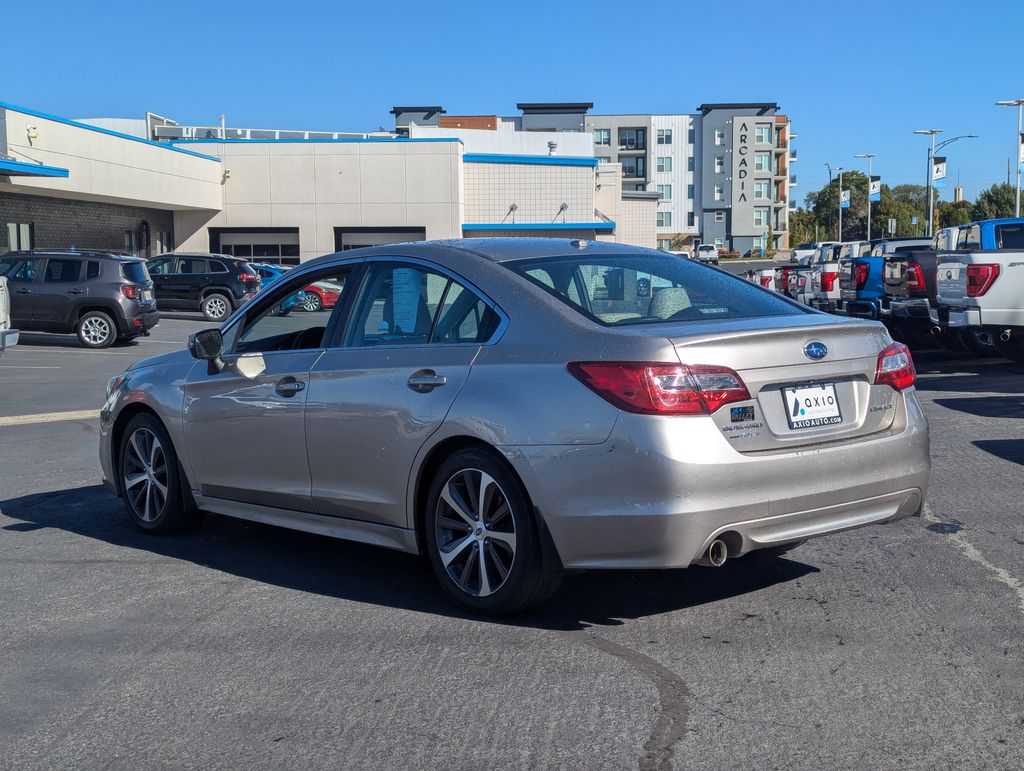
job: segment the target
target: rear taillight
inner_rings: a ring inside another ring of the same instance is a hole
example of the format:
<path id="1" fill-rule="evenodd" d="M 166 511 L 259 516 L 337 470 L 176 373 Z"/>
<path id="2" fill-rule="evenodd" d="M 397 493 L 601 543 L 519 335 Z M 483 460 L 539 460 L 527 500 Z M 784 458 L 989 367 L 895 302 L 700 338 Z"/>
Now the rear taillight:
<path id="1" fill-rule="evenodd" d="M 880 385 L 886 384 L 897 390 L 903 390 L 914 385 L 916 378 L 916 373 L 910 351 L 903 343 L 894 342 L 879 353 L 876 367 L 875 384 Z"/>
<path id="2" fill-rule="evenodd" d="M 245 272 L 241 272 L 238 277 L 242 281 L 259 281 L 259 276 L 254 273 Z"/>
<path id="3" fill-rule="evenodd" d="M 134 285 L 122 285 L 120 288 L 122 295 L 126 298 L 133 300 L 140 300 L 142 296 L 142 288 Z"/>
<path id="4" fill-rule="evenodd" d="M 822 291 L 829 292 L 833 291 L 835 282 L 837 279 L 839 274 L 835 272 L 822 272 L 820 277 L 821 287 Z"/>
<path id="5" fill-rule="evenodd" d="M 575 362 L 568 365 L 569 372 L 604 399 L 624 411 L 642 414 L 669 415 L 709 415 L 727 403 L 750 400 L 749 392 L 737 373 L 726 367 L 640 362 Z"/>
<path id="6" fill-rule="evenodd" d="M 973 264 L 967 266 L 967 297 L 978 297 L 984 295 L 991 287 L 999 275 L 1000 267 L 998 264 Z"/>
<path id="7" fill-rule="evenodd" d="M 771 288 L 773 284 L 773 277 L 769 275 L 764 275 L 759 278 L 760 285 L 764 288 Z"/>
<path id="8" fill-rule="evenodd" d="M 919 291 L 926 289 L 923 270 L 921 264 L 914 262 L 910 262 L 907 267 L 907 289 L 911 291 Z"/>
<path id="9" fill-rule="evenodd" d="M 870 269 L 868 264 L 857 264 L 855 267 L 854 277 L 856 290 L 859 291 L 863 290 L 866 285 Z"/>

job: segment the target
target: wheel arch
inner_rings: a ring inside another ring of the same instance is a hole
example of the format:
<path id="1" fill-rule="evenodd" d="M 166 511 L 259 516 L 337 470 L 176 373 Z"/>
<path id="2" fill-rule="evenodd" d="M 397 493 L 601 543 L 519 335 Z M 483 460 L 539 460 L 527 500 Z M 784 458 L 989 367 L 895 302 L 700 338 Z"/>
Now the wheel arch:
<path id="1" fill-rule="evenodd" d="M 419 552 L 426 555 L 426 530 L 425 526 L 427 505 L 430 489 L 434 474 L 445 460 L 457 452 L 468 449 L 480 449 L 490 454 L 506 467 L 519 483 L 528 502 L 537 527 L 545 569 L 560 570 L 563 564 L 540 510 L 522 475 L 505 453 L 482 439 L 468 435 L 452 435 L 438 442 L 429 449 L 415 470 L 415 477 L 410 493 L 412 520 Z"/>
<path id="2" fill-rule="evenodd" d="M 73 325 L 76 330 L 83 316 L 91 312 L 101 312 L 109 315 L 112 319 L 119 334 L 125 331 L 125 325 L 123 321 L 123 313 L 115 301 L 107 301 L 97 298 L 90 298 L 81 302 L 75 309 L 73 313 Z"/>

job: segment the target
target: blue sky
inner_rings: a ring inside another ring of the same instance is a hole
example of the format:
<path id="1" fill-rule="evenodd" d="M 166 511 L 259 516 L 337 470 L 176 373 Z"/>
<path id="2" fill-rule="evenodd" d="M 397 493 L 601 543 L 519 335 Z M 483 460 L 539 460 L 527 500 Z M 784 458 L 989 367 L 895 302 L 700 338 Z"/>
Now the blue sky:
<path id="1" fill-rule="evenodd" d="M 943 128 L 947 135 L 979 134 L 946 149 L 952 186 L 958 171 L 969 196 L 1005 177 L 1016 131 L 1014 110 L 992 106 L 995 100 L 1024 96 L 1023 38 L 1024 4 L 1021 0 L 958 2 L 804 2 L 800 0 L 636 3 L 564 2 L 280 2 L 66 2 L 45 3 L 8 3 L 4 10 L 4 60 L 0 99 L 69 117 L 141 117 L 147 109 L 187 123 L 216 122 L 222 112 L 234 126 L 358 131 L 391 126 L 393 104 L 441 104 L 452 114 L 514 114 L 516 101 L 594 101 L 596 112 L 692 112 L 700 102 L 777 101 L 792 118 L 797 133 L 799 197 L 827 182 L 825 163 L 864 170 L 854 153 L 876 152 L 875 170 L 887 183 L 924 182 L 927 138 L 912 135 L 914 128 Z"/>

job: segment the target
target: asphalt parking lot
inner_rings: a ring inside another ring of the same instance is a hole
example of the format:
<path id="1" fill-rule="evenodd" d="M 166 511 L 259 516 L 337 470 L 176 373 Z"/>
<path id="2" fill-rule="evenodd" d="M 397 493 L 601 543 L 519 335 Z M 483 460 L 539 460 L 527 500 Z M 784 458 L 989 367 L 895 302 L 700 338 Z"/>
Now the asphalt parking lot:
<path id="1" fill-rule="evenodd" d="M 193 536 L 146 537 L 133 530 L 119 501 L 99 484 L 96 418 L 106 380 L 136 359 L 173 349 L 205 322 L 176 314 L 135 344 L 95 353 L 78 347 L 73 337 L 29 334 L 0 363 L 0 765 L 7 768 L 78 767 L 624 768 L 1023 767 L 1024 743 L 1024 367 L 932 351 L 918 355 L 919 387 L 931 425 L 933 474 L 925 517 L 810 542 L 780 560 L 740 559 L 721 569 L 571 575 L 548 606 L 533 614 L 496 621 L 467 617 L 445 601 L 425 562 L 407 555 L 210 515 Z"/>

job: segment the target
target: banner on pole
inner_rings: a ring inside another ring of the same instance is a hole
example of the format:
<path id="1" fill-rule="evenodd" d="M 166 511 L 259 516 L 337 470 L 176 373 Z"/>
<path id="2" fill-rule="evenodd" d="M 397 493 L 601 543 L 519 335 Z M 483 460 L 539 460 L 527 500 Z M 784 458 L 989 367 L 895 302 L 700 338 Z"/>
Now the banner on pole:
<path id="1" fill-rule="evenodd" d="M 869 201 L 875 202 L 880 201 L 881 180 L 880 176 L 871 176 L 869 183 Z"/>
<path id="2" fill-rule="evenodd" d="M 1018 150 L 1019 148 L 1018 158 L 1020 164 L 1024 164 L 1024 132 L 1021 132 L 1019 139 L 1019 143 Z"/>
<path id="3" fill-rule="evenodd" d="M 946 157 L 937 156 L 933 158 L 932 177 L 933 187 L 940 188 L 945 186 L 946 170 Z"/>
<path id="4" fill-rule="evenodd" d="M 888 231 L 891 236 L 895 236 L 896 230 L 897 222 L 895 218 L 889 218 L 888 223 Z"/>
<path id="5" fill-rule="evenodd" d="M 851 191 L 848 189 L 841 191 L 840 203 L 840 207 L 845 209 L 850 207 L 850 197 Z"/>

